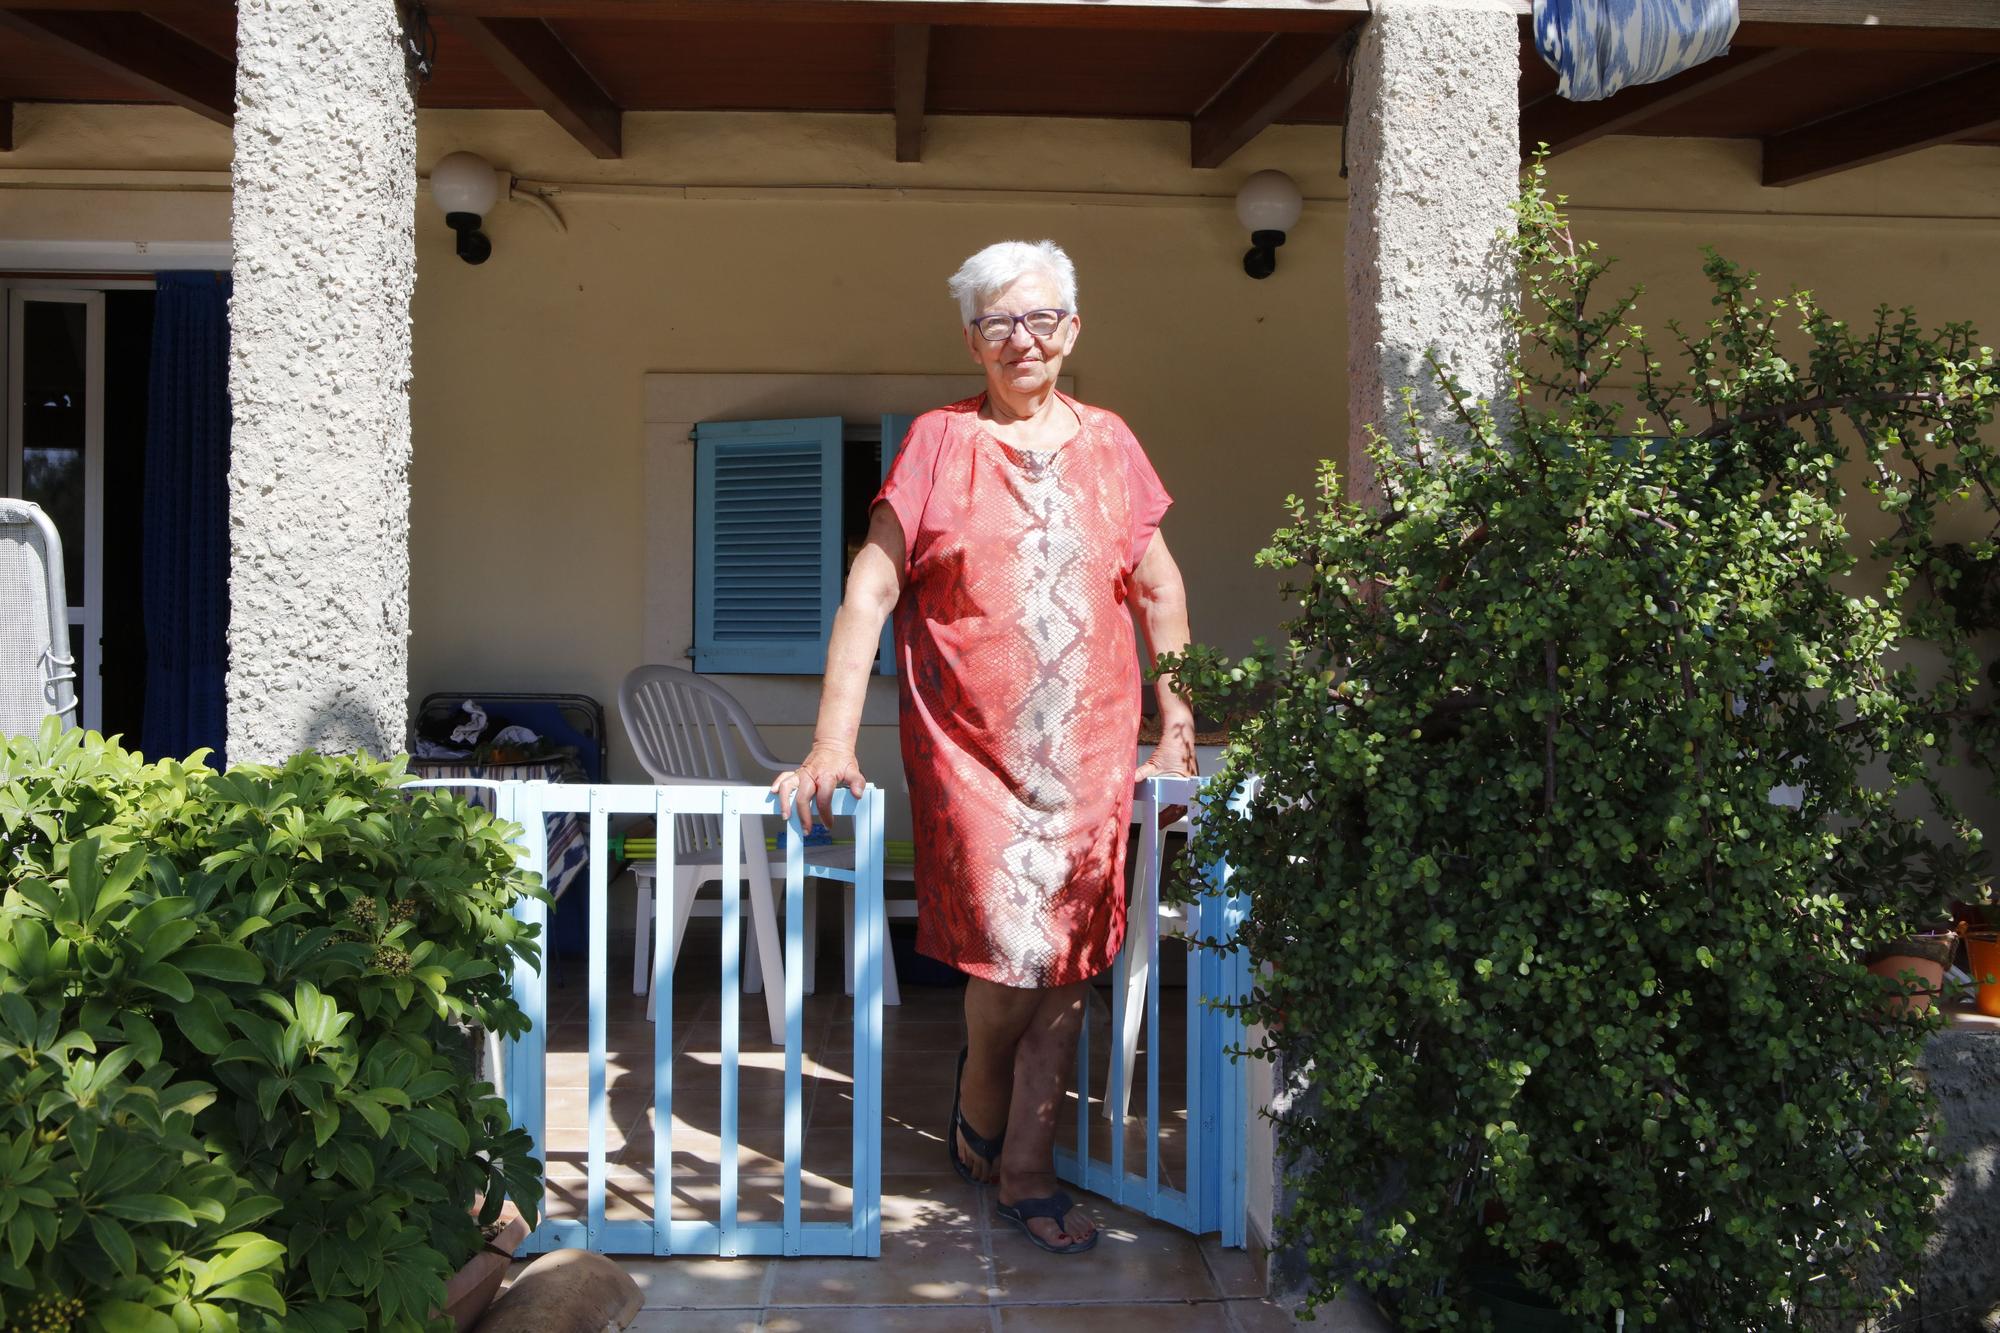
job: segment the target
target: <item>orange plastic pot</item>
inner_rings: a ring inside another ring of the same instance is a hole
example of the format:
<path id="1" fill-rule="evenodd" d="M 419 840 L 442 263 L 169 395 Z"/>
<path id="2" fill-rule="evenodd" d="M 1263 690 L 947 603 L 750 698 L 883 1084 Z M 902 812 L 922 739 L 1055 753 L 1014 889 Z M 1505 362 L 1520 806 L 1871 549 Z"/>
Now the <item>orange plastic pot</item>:
<path id="1" fill-rule="evenodd" d="M 1987 1016 L 2000 1017 L 2000 931 L 1970 931 L 1965 936 L 1969 970 L 1977 984 L 1976 1005 L 1979 1012 Z"/>

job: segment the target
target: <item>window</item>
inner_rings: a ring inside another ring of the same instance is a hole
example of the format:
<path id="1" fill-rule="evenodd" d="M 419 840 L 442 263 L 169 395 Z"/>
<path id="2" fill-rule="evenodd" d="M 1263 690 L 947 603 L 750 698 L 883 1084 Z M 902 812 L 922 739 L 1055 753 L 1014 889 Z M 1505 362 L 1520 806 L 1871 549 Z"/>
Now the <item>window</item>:
<path id="1" fill-rule="evenodd" d="M 702 673 L 819 674 L 824 671 L 826 645 L 847 572 L 866 535 L 872 500 L 913 417 L 886 413 L 879 420 L 846 422 L 837 417 L 702 423 L 695 428 L 695 613 L 694 668 Z M 890 636 L 886 626 L 876 668 L 885 675 L 894 671 Z"/>

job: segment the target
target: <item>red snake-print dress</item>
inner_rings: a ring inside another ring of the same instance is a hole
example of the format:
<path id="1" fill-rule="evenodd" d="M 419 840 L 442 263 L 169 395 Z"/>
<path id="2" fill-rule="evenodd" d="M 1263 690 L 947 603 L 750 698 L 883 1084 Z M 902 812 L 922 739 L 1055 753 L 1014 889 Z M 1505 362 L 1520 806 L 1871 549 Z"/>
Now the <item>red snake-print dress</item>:
<path id="1" fill-rule="evenodd" d="M 902 749 L 915 829 L 920 951 L 978 977 L 1014 987 L 1050 988 L 1089 978 L 1111 965 L 1125 929 L 1124 866 L 1142 682 L 1128 600 L 1129 577 L 1171 503 L 1137 440 L 1119 416 L 1065 398 L 1082 424 L 1077 436 L 1045 455 L 1015 450 L 984 429 L 978 397 L 927 413 L 914 422 L 877 501 L 892 506 L 906 537 L 905 579 L 895 618 Z"/>

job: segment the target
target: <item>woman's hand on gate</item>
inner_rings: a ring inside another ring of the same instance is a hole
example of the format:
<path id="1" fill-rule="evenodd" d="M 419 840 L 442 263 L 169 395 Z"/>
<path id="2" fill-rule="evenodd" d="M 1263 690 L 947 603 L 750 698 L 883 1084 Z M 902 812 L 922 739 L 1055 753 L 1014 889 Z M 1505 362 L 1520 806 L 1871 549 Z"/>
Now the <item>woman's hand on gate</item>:
<path id="1" fill-rule="evenodd" d="M 1158 776 L 1198 777 L 1198 764 L 1191 740 L 1171 730 L 1155 748 L 1148 760 L 1136 770 L 1135 781 L 1140 782 Z M 1187 806 L 1175 805 L 1161 808 L 1159 826 L 1165 828 L 1177 822 L 1187 814 Z"/>
<path id="2" fill-rule="evenodd" d="M 823 822 L 829 822 L 834 791 L 844 786 L 857 798 L 862 794 L 866 782 L 852 747 L 817 741 L 807 757 L 795 768 L 779 775 L 772 785 L 772 791 L 780 797 L 780 813 L 790 817 L 795 812 L 803 829 L 810 832 L 814 825 L 813 808 L 816 802 Z"/>
<path id="3" fill-rule="evenodd" d="M 1183 743 L 1173 744 L 1163 741 L 1153 752 L 1146 762 L 1139 766 L 1135 774 L 1135 781 L 1143 781 L 1157 776 L 1198 777 L 1198 764 L 1191 744 Z"/>

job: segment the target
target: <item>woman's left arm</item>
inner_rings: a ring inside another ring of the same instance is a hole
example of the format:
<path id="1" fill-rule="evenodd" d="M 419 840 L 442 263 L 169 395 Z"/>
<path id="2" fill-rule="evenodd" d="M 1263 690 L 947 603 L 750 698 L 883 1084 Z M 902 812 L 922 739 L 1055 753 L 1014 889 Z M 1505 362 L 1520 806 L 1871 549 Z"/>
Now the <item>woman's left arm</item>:
<path id="1" fill-rule="evenodd" d="M 1129 577 L 1130 595 L 1138 609 L 1149 666 L 1161 655 L 1183 652 L 1191 641 L 1185 589 L 1181 574 L 1161 533 L 1155 531 L 1142 558 Z M 1141 781 L 1160 774 L 1196 775 L 1193 711 L 1176 691 L 1174 676 L 1163 673 L 1155 683 L 1162 736 L 1149 761 L 1139 767 L 1135 777 Z"/>

